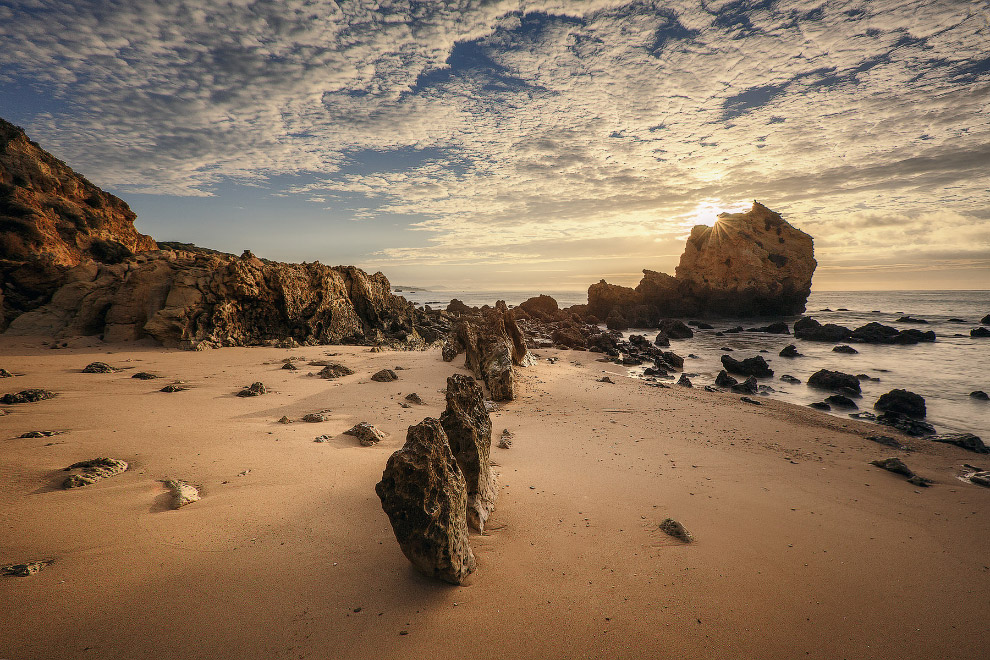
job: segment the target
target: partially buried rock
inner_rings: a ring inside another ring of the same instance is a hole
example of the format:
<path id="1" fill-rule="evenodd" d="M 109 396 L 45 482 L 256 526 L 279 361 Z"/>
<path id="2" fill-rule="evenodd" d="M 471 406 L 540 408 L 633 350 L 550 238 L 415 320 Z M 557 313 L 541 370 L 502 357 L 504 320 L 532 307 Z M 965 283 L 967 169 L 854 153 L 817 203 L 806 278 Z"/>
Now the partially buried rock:
<path id="1" fill-rule="evenodd" d="M 176 384 L 169 384 L 160 389 L 161 392 L 169 393 L 173 393 L 177 392 L 186 391 L 188 388 L 182 385 Z"/>
<path id="2" fill-rule="evenodd" d="M 371 380 L 378 382 L 391 382 L 397 380 L 398 376 L 393 369 L 382 369 L 371 376 Z"/>
<path id="3" fill-rule="evenodd" d="M 45 431 L 39 431 L 29 431 L 24 433 L 19 436 L 21 438 L 36 438 L 49 437 L 63 433 L 62 431 L 47 430 Z"/>
<path id="4" fill-rule="evenodd" d="M 722 365 L 728 372 L 740 374 L 746 376 L 755 376 L 759 378 L 771 377 L 774 372 L 769 367 L 765 359 L 761 356 L 753 356 L 740 361 L 728 355 L 721 355 L 721 361 Z"/>
<path id="5" fill-rule="evenodd" d="M 916 418 L 924 418 L 926 415 L 926 406 L 924 398 L 917 394 L 903 389 L 894 389 L 883 395 L 874 403 L 874 409 L 884 412 L 901 414 Z"/>
<path id="6" fill-rule="evenodd" d="M 869 462 L 873 465 L 881 468 L 907 477 L 909 482 L 917 486 L 928 487 L 933 481 L 919 476 L 909 469 L 901 459 L 894 457 L 892 458 L 880 459 Z"/>
<path id="7" fill-rule="evenodd" d="M 598 382 L 610 384 L 614 384 L 614 381 L 608 376 L 603 376 L 596 381 Z"/>
<path id="8" fill-rule="evenodd" d="M 527 351 L 526 342 L 504 301 L 496 301 L 495 309 L 485 310 L 481 316 L 463 318 L 448 335 L 448 343 L 465 352 L 465 366 L 484 382 L 495 401 L 512 401 L 516 395 L 516 385 L 513 367 L 531 364 L 532 358 Z"/>
<path id="9" fill-rule="evenodd" d="M 665 518 L 659 525 L 659 529 L 666 534 L 685 543 L 689 543 L 693 541 L 693 537 L 681 523 L 671 518 Z"/>
<path id="10" fill-rule="evenodd" d="M 677 382 L 677 385 L 690 388 L 693 386 L 691 381 L 686 374 L 681 374 L 681 375 Z"/>
<path id="11" fill-rule="evenodd" d="M 790 384 L 800 384 L 801 380 L 788 374 L 785 374 L 780 377 L 780 380 Z"/>
<path id="12" fill-rule="evenodd" d="M 15 393 L 5 394 L 0 400 L 3 404 L 16 404 L 41 401 L 51 399 L 57 395 L 53 392 L 42 389 L 28 389 Z"/>
<path id="13" fill-rule="evenodd" d="M 410 393 L 405 396 L 405 400 L 409 402 L 414 404 L 421 405 L 424 403 L 421 397 L 416 393 Z"/>
<path id="14" fill-rule="evenodd" d="M 682 321 L 674 319 L 662 319 L 658 325 L 658 329 L 670 339 L 686 339 L 693 338 L 694 332 L 685 324 Z"/>
<path id="15" fill-rule="evenodd" d="M 298 370 L 298 367 L 292 362 L 286 362 L 281 368 L 281 369 L 288 370 Z"/>
<path id="16" fill-rule="evenodd" d="M 976 338 L 986 338 L 990 337 L 990 329 L 982 327 L 971 329 L 970 336 Z"/>
<path id="17" fill-rule="evenodd" d="M 0 369 L 0 378 L 5 378 L 14 377 L 14 374 L 5 369 L 1 368 Z"/>
<path id="18" fill-rule="evenodd" d="M 292 420 L 287 416 L 283 416 L 278 420 L 278 423 L 283 424 L 291 424 Z"/>
<path id="19" fill-rule="evenodd" d="M 760 401 L 747 396 L 740 397 L 740 401 L 755 405 L 759 406 L 763 404 Z"/>
<path id="20" fill-rule="evenodd" d="M 970 482 L 981 486 L 990 488 L 990 471 L 979 471 L 974 473 L 969 474 L 968 478 Z"/>
<path id="21" fill-rule="evenodd" d="M 848 345 L 837 345 L 831 350 L 836 353 L 853 354 L 858 354 L 859 352 L 854 348 Z"/>
<path id="22" fill-rule="evenodd" d="M 237 396 L 242 397 L 252 397 L 264 395 L 268 391 L 265 385 L 261 381 L 255 382 L 250 386 L 243 389 L 237 393 Z"/>
<path id="23" fill-rule="evenodd" d="M 146 380 L 156 379 L 162 376 L 149 372 L 142 372 L 144 371 L 135 373 L 131 376 L 133 379 Z"/>
<path id="24" fill-rule="evenodd" d="M 367 422 L 361 422 L 344 432 L 345 435 L 350 435 L 358 439 L 361 445 L 367 447 L 373 446 L 385 438 L 385 435 L 374 426 Z"/>
<path id="25" fill-rule="evenodd" d="M 858 407 L 856 403 L 851 399 L 844 395 L 836 394 L 838 395 L 832 395 L 825 398 L 825 402 L 833 407 L 851 409 L 857 409 Z"/>
<path id="26" fill-rule="evenodd" d="M 861 392 L 860 380 L 855 376 L 841 372 L 822 369 L 812 375 L 808 380 L 808 385 L 816 388 L 832 390 L 843 389 L 847 389 L 858 394 Z"/>
<path id="27" fill-rule="evenodd" d="M 509 449 L 512 445 L 512 440 L 513 436 L 512 432 L 507 429 L 503 429 L 498 443 L 498 447 L 504 449 Z"/>
<path id="28" fill-rule="evenodd" d="M 128 464 L 123 460 L 102 457 L 72 464 L 65 471 L 79 470 L 78 473 L 70 475 L 63 483 L 63 488 L 74 488 L 92 484 L 103 479 L 117 475 L 127 470 Z"/>
<path id="29" fill-rule="evenodd" d="M 931 439 L 936 442 L 952 444 L 972 452 L 984 454 L 990 453 L 990 449 L 983 442 L 981 438 L 971 433 L 946 433 L 933 436 Z"/>
<path id="30" fill-rule="evenodd" d="M 968 397 L 978 400 L 986 401 L 990 400 L 990 396 L 985 391 L 977 390 L 970 393 Z"/>
<path id="31" fill-rule="evenodd" d="M 0 566 L 0 574 L 12 577 L 28 577 L 39 572 L 49 565 L 53 564 L 55 560 L 41 560 L 20 564 L 16 564 Z"/>
<path id="32" fill-rule="evenodd" d="M 98 362 L 93 362 L 86 366 L 82 371 L 84 373 L 113 373 L 118 371 L 118 369 L 107 364 L 107 363 L 96 361 Z"/>
<path id="33" fill-rule="evenodd" d="M 818 410 L 825 411 L 831 411 L 831 405 L 825 402 L 813 402 L 808 404 L 808 406 Z"/>
<path id="34" fill-rule="evenodd" d="M 423 422 L 409 428 L 404 446 L 389 458 L 381 480 L 375 487 L 403 553 L 419 571 L 428 576 L 457 585 L 461 584 L 477 566 L 468 541 L 468 528 L 466 518 L 467 496 L 466 482 L 454 457 L 441 423 L 434 418 L 426 418 Z"/>
<path id="35" fill-rule="evenodd" d="M 876 417 L 875 421 L 880 424 L 892 427 L 910 436 L 919 437 L 931 435 L 935 435 L 935 428 L 930 424 L 922 420 L 911 417 L 900 413 L 892 412 L 887 412 Z M 867 413 L 861 413 L 863 416 Z"/>
<path id="36" fill-rule="evenodd" d="M 334 379 L 345 376 L 354 374 L 354 371 L 344 365 L 337 363 L 330 363 L 323 368 L 318 374 L 319 377 L 325 379 Z"/>
<path id="37" fill-rule="evenodd" d="M 324 412 L 320 412 L 318 413 L 309 413 L 303 416 L 302 421 L 309 423 L 318 423 L 327 421 L 329 418 Z"/>
<path id="38" fill-rule="evenodd" d="M 194 486 L 182 480 L 169 479 L 163 483 L 171 492 L 172 496 L 171 509 L 178 509 L 201 499 L 199 490 Z"/>
<path id="39" fill-rule="evenodd" d="M 881 435 L 871 435 L 866 437 L 866 439 L 879 444 L 902 450 L 906 450 L 908 448 L 891 436 Z"/>
<path id="40" fill-rule="evenodd" d="M 473 378 L 458 373 L 447 379 L 446 396 L 446 408 L 440 420 L 454 456 L 465 479 L 467 492 L 467 521 L 470 528 L 483 533 L 486 521 L 495 507 L 498 492 L 495 481 L 495 475 L 490 466 L 491 433 L 492 429 L 491 420 L 485 405 L 483 391 Z"/>

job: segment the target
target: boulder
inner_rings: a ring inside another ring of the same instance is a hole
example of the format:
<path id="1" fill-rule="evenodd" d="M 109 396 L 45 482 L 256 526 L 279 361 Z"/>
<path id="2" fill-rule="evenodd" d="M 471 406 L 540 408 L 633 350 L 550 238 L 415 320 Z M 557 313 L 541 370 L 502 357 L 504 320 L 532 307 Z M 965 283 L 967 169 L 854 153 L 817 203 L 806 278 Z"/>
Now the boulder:
<path id="1" fill-rule="evenodd" d="M 809 386 L 815 387 L 820 389 L 835 390 L 850 390 L 858 394 L 861 390 L 860 381 L 856 376 L 841 372 L 822 369 L 812 375 L 807 381 Z"/>
<path id="2" fill-rule="evenodd" d="M 738 380 L 729 375 L 725 369 L 722 369 L 716 377 L 714 382 L 717 387 L 729 387 L 738 384 Z"/>
<path id="3" fill-rule="evenodd" d="M 16 393 L 9 393 L 0 397 L 0 403 L 7 404 L 16 404 L 32 402 L 36 402 L 53 398 L 56 396 L 56 393 L 42 389 L 34 388 L 20 391 Z"/>
<path id="4" fill-rule="evenodd" d="M 907 435 L 918 437 L 933 435 L 935 434 L 935 428 L 930 424 L 926 422 L 900 413 L 892 412 L 887 412 L 876 417 L 875 421 L 880 424 L 892 427 Z"/>
<path id="5" fill-rule="evenodd" d="M 678 319 L 662 319 L 658 325 L 658 329 L 670 339 L 688 339 L 693 337 L 694 333 L 691 328 Z"/>
<path id="6" fill-rule="evenodd" d="M 664 348 L 668 348 L 670 345 L 670 339 L 668 335 L 663 332 L 659 332 L 654 340 L 654 345 Z"/>
<path id="7" fill-rule="evenodd" d="M 990 396 L 985 391 L 977 390 L 970 393 L 968 397 L 978 400 L 986 401 L 990 400 Z"/>
<path id="8" fill-rule="evenodd" d="M 424 403 L 423 399 L 416 393 L 410 393 L 404 397 L 406 401 L 410 403 L 419 405 L 423 405 Z"/>
<path id="9" fill-rule="evenodd" d="M 875 460 L 870 462 L 873 465 L 894 473 L 902 475 L 906 477 L 910 483 L 918 486 L 927 487 L 932 483 L 931 480 L 920 477 L 910 470 L 902 460 L 895 457 Z"/>
<path id="10" fill-rule="evenodd" d="M 983 325 L 990 325 L 990 314 L 985 315 L 979 322 Z"/>
<path id="11" fill-rule="evenodd" d="M 103 457 L 75 463 L 66 468 L 65 471 L 80 470 L 65 479 L 63 483 L 63 488 L 69 489 L 93 484 L 100 480 L 114 476 L 128 469 L 128 464 L 123 460 Z"/>
<path id="12" fill-rule="evenodd" d="M 391 382 L 397 380 L 398 376 L 394 370 L 388 369 L 382 369 L 371 376 L 371 380 L 378 382 Z"/>
<path id="13" fill-rule="evenodd" d="M 459 374 L 447 378 L 446 397 L 446 408 L 439 419 L 448 440 L 452 452 L 465 479 L 467 492 L 467 523 L 474 531 L 483 532 L 486 521 L 494 509 L 498 493 L 495 477 L 490 465 L 491 436 L 492 428 L 490 416 L 486 408 L 482 389 L 473 378 Z"/>
<path id="14" fill-rule="evenodd" d="M 248 387 L 244 388 L 237 393 L 237 397 L 251 397 L 260 396 L 266 394 L 268 390 L 263 383 L 259 381 L 254 383 Z"/>
<path id="15" fill-rule="evenodd" d="M 686 374 L 681 374 L 681 375 L 676 384 L 680 386 L 691 388 L 693 385 L 691 381 Z"/>
<path id="16" fill-rule="evenodd" d="M 985 338 L 990 337 L 990 329 L 982 327 L 978 327 L 970 330 L 970 336 L 976 338 Z"/>
<path id="17" fill-rule="evenodd" d="M 669 536 L 686 543 L 693 542 L 693 537 L 681 523 L 671 518 L 665 518 L 659 525 L 660 530 Z"/>
<path id="18" fill-rule="evenodd" d="M 786 323 L 782 322 L 774 322 L 766 326 L 751 328 L 750 331 L 772 334 L 790 334 L 790 331 Z"/>
<path id="19" fill-rule="evenodd" d="M 730 390 L 735 393 L 746 394 L 756 394 L 759 389 L 758 383 L 755 376 L 751 376 L 742 383 L 730 386 Z"/>
<path id="20" fill-rule="evenodd" d="M 172 509 L 178 509 L 200 500 L 201 496 L 199 490 L 194 486 L 182 480 L 168 479 L 163 483 L 171 492 L 172 497 L 171 506 Z"/>
<path id="21" fill-rule="evenodd" d="M 468 306 L 460 300 L 455 298 L 450 301 L 446 307 L 446 311 L 451 314 L 458 315 L 475 313 L 477 309 Z"/>
<path id="22" fill-rule="evenodd" d="M 466 353 L 465 366 L 484 382 L 495 401 L 509 401 L 515 399 L 515 378 L 513 367 L 528 364 L 530 360 L 524 339 L 504 301 L 498 301 L 494 309 L 487 310 L 480 316 L 462 317 L 452 331 L 452 337 L 448 337 L 448 343 L 462 347 Z"/>
<path id="23" fill-rule="evenodd" d="M 367 422 L 361 422 L 342 433 L 345 435 L 349 435 L 357 438 L 361 445 L 367 447 L 373 446 L 385 438 L 385 434 L 379 430 L 373 425 Z"/>
<path id="24" fill-rule="evenodd" d="M 930 439 L 936 442 L 952 444 L 972 452 L 984 454 L 990 453 L 990 449 L 984 443 L 981 438 L 971 433 L 947 433 L 935 435 Z"/>
<path id="25" fill-rule="evenodd" d="M 381 480 L 375 488 L 402 552 L 417 569 L 427 576 L 457 585 L 462 584 L 477 565 L 469 544 L 466 517 L 467 495 L 466 482 L 454 457 L 441 423 L 434 418 L 426 418 L 422 423 L 409 427 L 405 445 L 389 458 Z"/>
<path id="26" fill-rule="evenodd" d="M 831 406 L 836 408 L 857 409 L 858 407 L 856 403 L 850 398 L 844 395 L 837 394 L 826 397 L 824 401 Z"/>
<path id="27" fill-rule="evenodd" d="M 922 342 L 933 342 L 937 339 L 935 333 L 931 331 L 923 332 L 913 328 L 901 331 L 894 327 L 885 325 L 875 322 L 871 322 L 852 331 L 849 338 L 860 342 L 872 344 L 916 344 Z"/>
<path id="28" fill-rule="evenodd" d="M 754 356 L 740 361 L 728 355 L 721 355 L 721 362 L 726 371 L 746 376 L 754 376 L 761 378 L 772 377 L 774 372 L 769 367 L 765 359 L 761 356 Z"/>
<path id="29" fill-rule="evenodd" d="M 793 344 L 789 344 L 780 351 L 779 356 L 787 358 L 793 358 L 800 357 L 802 354 L 798 352 L 796 346 Z"/>
<path id="30" fill-rule="evenodd" d="M 838 342 L 847 340 L 852 336 L 852 331 L 848 328 L 835 324 L 827 324 L 823 325 L 816 320 L 810 317 L 802 317 L 793 325 L 794 337 L 802 340 L 828 342 Z"/>
<path id="31" fill-rule="evenodd" d="M 157 374 L 149 372 L 141 372 L 137 372 L 130 377 L 134 379 L 145 380 L 149 380 L 161 378 L 161 376 Z"/>
<path id="32" fill-rule="evenodd" d="M 334 379 L 345 376 L 354 374 L 354 371 L 344 365 L 337 363 L 331 363 L 324 367 L 318 374 L 319 377 L 325 379 Z"/>
<path id="33" fill-rule="evenodd" d="M 557 301 L 552 297 L 545 295 L 540 295 L 528 299 L 518 305 L 517 309 L 523 310 L 530 316 L 542 320 L 552 319 L 558 316 L 560 310 Z"/>
<path id="34" fill-rule="evenodd" d="M 329 416 L 323 412 L 317 413 L 308 413 L 302 417 L 302 421 L 308 423 L 319 423 L 327 421 L 329 418 Z"/>
<path id="35" fill-rule="evenodd" d="M 924 418 L 926 415 L 926 405 L 923 397 L 912 392 L 902 389 L 893 389 L 880 397 L 874 404 L 874 409 L 884 412 L 896 413 L 917 418 Z"/>
<path id="36" fill-rule="evenodd" d="M 837 353 L 850 354 L 858 354 L 859 352 L 854 348 L 848 345 L 838 345 L 833 347 L 832 351 Z"/>
<path id="37" fill-rule="evenodd" d="M 81 370 L 84 373 L 113 373 L 118 371 L 118 369 L 109 365 L 106 363 L 97 361 L 89 364 Z"/>

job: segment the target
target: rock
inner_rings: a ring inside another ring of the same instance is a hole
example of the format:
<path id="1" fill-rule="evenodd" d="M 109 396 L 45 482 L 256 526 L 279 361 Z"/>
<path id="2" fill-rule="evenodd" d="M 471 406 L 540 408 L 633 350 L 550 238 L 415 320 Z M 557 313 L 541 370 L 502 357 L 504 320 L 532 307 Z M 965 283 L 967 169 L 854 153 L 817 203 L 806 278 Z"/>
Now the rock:
<path id="1" fill-rule="evenodd" d="M 740 361 L 728 355 L 721 355 L 721 362 L 726 371 L 746 376 L 755 376 L 759 378 L 771 377 L 774 372 L 769 367 L 765 359 L 761 356 L 750 357 Z"/>
<path id="2" fill-rule="evenodd" d="M 173 393 L 177 392 L 186 391 L 188 388 L 184 386 L 176 384 L 170 384 L 161 388 L 159 391 L 167 393 Z"/>
<path id="3" fill-rule="evenodd" d="M 41 560 L 20 564 L 16 564 L 0 566 L 0 575 L 14 577 L 27 577 L 36 574 L 48 566 L 54 563 L 54 560 Z"/>
<path id="4" fill-rule="evenodd" d="M 361 422 L 344 432 L 345 435 L 350 435 L 358 439 L 361 445 L 367 447 L 373 446 L 385 438 L 385 434 L 368 422 Z"/>
<path id="5" fill-rule="evenodd" d="M 722 369 L 716 377 L 714 382 L 717 387 L 730 387 L 738 384 L 738 380 L 729 375 L 725 369 Z"/>
<path id="6" fill-rule="evenodd" d="M 475 312 L 476 308 L 469 307 L 460 300 L 455 298 L 448 303 L 446 307 L 446 311 L 451 314 L 458 315 L 469 314 Z"/>
<path id="7" fill-rule="evenodd" d="M 14 377 L 14 374 L 5 369 L 0 368 L 0 378 L 5 378 Z"/>
<path id="8" fill-rule="evenodd" d="M 398 380 L 398 376 L 394 370 L 388 369 L 382 369 L 371 376 L 371 380 L 378 382 L 390 382 Z"/>
<path id="9" fill-rule="evenodd" d="M 674 319 L 664 319 L 659 322 L 658 329 L 670 339 L 688 339 L 694 337 L 694 332 L 685 324 L 682 321 Z"/>
<path id="10" fill-rule="evenodd" d="M 236 396 L 243 397 L 249 397 L 260 396 L 266 394 L 268 390 L 262 382 L 255 382 L 250 386 L 245 388 L 238 392 Z"/>
<path id="11" fill-rule="evenodd" d="M 552 297 L 545 295 L 534 296 L 519 304 L 517 308 L 522 310 L 532 317 L 543 320 L 551 320 L 557 317 L 560 311 L 557 301 Z"/>
<path id="12" fill-rule="evenodd" d="M 424 402 L 420 396 L 416 393 L 410 393 L 405 396 L 405 400 L 412 403 L 423 406 Z"/>
<path id="13" fill-rule="evenodd" d="M 935 434 L 935 428 L 929 423 L 895 412 L 889 412 L 876 417 L 877 423 L 893 427 L 905 434 L 916 437 L 931 435 Z"/>
<path id="14" fill-rule="evenodd" d="M 524 339 L 504 301 L 498 301 L 494 309 L 487 310 L 479 317 L 462 317 L 452 332 L 453 337 L 447 340 L 463 347 L 466 355 L 465 366 L 484 382 L 495 401 L 512 401 L 515 397 L 515 377 L 513 366 L 522 366 L 530 363 L 531 359 L 528 353 Z"/>
<path id="15" fill-rule="evenodd" d="M 899 441 L 892 437 L 884 435 L 871 435 L 866 437 L 866 439 L 879 444 L 899 449 L 900 450 L 907 450 L 906 446 L 902 445 Z"/>
<path id="16" fill-rule="evenodd" d="M 750 376 L 747 380 L 742 383 L 737 384 L 730 387 L 730 390 L 735 393 L 748 394 L 756 394 L 758 391 L 758 384 L 756 379 L 754 376 Z"/>
<path id="17" fill-rule="evenodd" d="M 914 328 L 902 331 L 896 328 L 875 322 L 871 322 L 852 331 L 849 338 L 865 343 L 876 344 L 916 344 L 922 342 L 934 342 L 936 338 L 935 332 L 922 332 Z"/>
<path id="18" fill-rule="evenodd" d="M 491 420 L 486 409 L 483 391 L 473 378 L 459 374 L 447 378 L 446 397 L 446 408 L 439 419 L 465 481 L 467 493 L 467 522 L 469 527 L 481 533 L 489 516 L 494 509 L 498 493 L 494 474 L 490 466 L 491 432 Z"/>
<path id="19" fill-rule="evenodd" d="M 906 315 L 899 318 L 894 322 L 906 323 L 923 324 L 927 324 L 928 322 L 927 320 L 913 317 Z"/>
<path id="20" fill-rule="evenodd" d="M 467 493 L 465 480 L 452 453 L 441 423 L 434 418 L 426 418 L 422 423 L 409 427 L 405 445 L 389 458 L 381 480 L 375 488 L 402 551 L 415 567 L 425 575 L 457 585 L 461 584 L 475 570 L 476 562 L 468 541 L 468 529 L 466 519 Z"/>
<path id="21" fill-rule="evenodd" d="M 506 449 L 510 448 L 512 446 L 512 442 L 511 438 L 503 436 L 499 438 L 498 445 L 499 448 Z"/>
<path id="22" fill-rule="evenodd" d="M 666 333 L 660 331 L 657 335 L 654 341 L 654 345 L 664 348 L 670 347 L 670 339 Z"/>
<path id="23" fill-rule="evenodd" d="M 837 395 L 832 395 L 825 398 L 825 403 L 837 408 L 854 409 L 858 408 L 857 404 L 850 398 L 844 395 L 836 394 Z"/>
<path id="24" fill-rule="evenodd" d="M 845 341 L 851 337 L 852 331 L 848 328 L 834 324 L 827 324 L 823 325 L 816 320 L 810 317 L 803 317 L 794 323 L 793 329 L 795 338 L 803 340 L 827 342 L 834 342 Z"/>
<path id="25" fill-rule="evenodd" d="M 969 396 L 974 399 L 979 400 L 985 401 L 990 400 L 990 396 L 985 391 L 977 390 L 970 393 Z"/>
<path id="26" fill-rule="evenodd" d="M 338 363 L 331 363 L 324 367 L 318 374 L 319 377 L 325 379 L 334 379 L 349 375 L 353 375 L 354 371 L 347 367 Z"/>
<path id="27" fill-rule="evenodd" d="M 6 394 L 0 397 L 0 403 L 7 404 L 16 404 L 41 401 L 50 399 L 55 397 L 56 393 L 47 390 L 34 388 L 23 390 L 19 392 Z"/>
<path id="28" fill-rule="evenodd" d="M 990 487 L 990 471 L 981 471 L 969 474 L 968 478 L 971 483 L 985 487 Z"/>
<path id="29" fill-rule="evenodd" d="M 782 322 L 774 322 L 766 326 L 750 328 L 750 331 L 774 334 L 790 334 L 790 331 L 786 323 Z"/>
<path id="30" fill-rule="evenodd" d="M 831 411 L 831 405 L 825 402 L 813 402 L 808 404 L 808 406 L 818 410 L 825 411 Z"/>
<path id="31" fill-rule="evenodd" d="M 799 384 L 802 382 L 797 378 L 787 374 L 780 376 L 780 380 L 781 380 L 790 384 Z"/>
<path id="32" fill-rule="evenodd" d="M 837 345 L 831 350 L 836 353 L 853 354 L 858 354 L 859 352 L 854 348 L 850 346 L 846 345 Z"/>
<path id="33" fill-rule="evenodd" d="M 597 382 L 610 384 L 614 384 L 614 381 L 608 376 L 603 376 L 597 380 Z"/>
<path id="34" fill-rule="evenodd" d="M 33 431 L 29 431 L 21 434 L 18 438 L 35 438 L 50 437 L 64 433 L 61 431 L 50 430 L 40 431 L 37 430 Z"/>
<path id="35" fill-rule="evenodd" d="M 281 369 L 286 370 L 298 370 L 298 367 L 292 362 L 287 362 L 282 365 Z"/>
<path id="36" fill-rule="evenodd" d="M 747 403 L 755 405 L 762 405 L 762 402 L 759 401 L 755 399 L 753 399 L 747 396 L 741 396 L 740 400 Z"/>
<path id="37" fill-rule="evenodd" d="M 666 534 L 685 543 L 689 543 L 693 541 L 693 537 L 682 524 L 675 520 L 670 518 L 665 518 L 659 525 L 659 529 Z"/>
<path id="38" fill-rule="evenodd" d="M 979 322 L 983 325 L 990 325 L 990 314 L 985 315 Z"/>
<path id="39" fill-rule="evenodd" d="M 822 369 L 811 376 L 808 380 L 808 385 L 816 388 L 829 390 L 846 389 L 856 393 L 861 393 L 861 388 L 859 379 L 852 375 L 841 372 Z"/>
<path id="40" fill-rule="evenodd" d="M 789 344 L 780 351 L 779 356 L 787 358 L 794 358 L 802 356 L 802 354 L 798 352 L 796 346 L 793 344 Z"/>
<path id="41" fill-rule="evenodd" d="M 926 415 L 926 407 L 924 398 L 912 392 L 902 389 L 894 389 L 883 395 L 874 403 L 874 409 L 884 412 L 891 412 L 918 418 L 924 418 Z"/>
<path id="42" fill-rule="evenodd" d="M 325 435 L 321 435 L 314 438 L 314 442 L 317 443 L 324 443 L 329 442 L 332 438 L 328 435 L 323 434 Z"/>
<path id="43" fill-rule="evenodd" d="M 82 371 L 84 373 L 113 373 L 119 370 L 103 362 L 93 362 L 86 366 Z"/>
<path id="44" fill-rule="evenodd" d="M 946 433 L 933 436 L 931 440 L 936 442 L 952 444 L 975 453 L 985 454 L 990 453 L 990 449 L 983 442 L 981 438 L 971 433 Z"/>
<path id="45" fill-rule="evenodd" d="M 284 424 L 291 424 L 292 420 L 287 416 L 282 416 L 278 421 L 277 419 L 277 423 Z"/>
<path id="46" fill-rule="evenodd" d="M 676 384 L 685 387 L 689 387 L 687 388 L 693 387 L 691 380 L 685 374 L 681 374 L 681 375 Z"/>
<path id="47" fill-rule="evenodd" d="M 982 327 L 978 327 L 970 330 L 970 336 L 976 338 L 985 338 L 990 337 L 990 329 Z"/>
<path id="48" fill-rule="evenodd" d="M 194 486 L 184 481 L 172 479 L 169 479 L 164 482 L 165 487 L 171 491 L 172 496 L 171 509 L 178 509 L 201 499 L 200 491 Z"/>
<path id="49" fill-rule="evenodd" d="M 863 411 L 864 412 L 849 413 L 849 417 L 855 419 L 870 421 L 877 421 L 877 416 L 871 412 Z"/>
<path id="50" fill-rule="evenodd" d="M 329 420 L 329 416 L 323 412 L 316 413 L 309 413 L 303 416 L 302 419 L 303 422 L 312 423 L 321 423 Z"/>
<path id="51" fill-rule="evenodd" d="M 162 377 L 154 373 L 146 372 L 137 372 L 130 377 L 134 379 L 145 380 L 149 380 L 161 378 Z"/>
<path id="52" fill-rule="evenodd" d="M 871 461 L 870 464 L 895 473 L 907 477 L 909 482 L 915 485 L 923 487 L 927 487 L 932 483 L 931 480 L 920 477 L 907 467 L 905 463 L 899 458 L 893 457 L 894 458 L 880 459 Z"/>
<path id="53" fill-rule="evenodd" d="M 75 463 L 66 468 L 65 471 L 80 470 L 80 472 L 67 477 L 62 487 L 68 489 L 93 484 L 100 480 L 114 476 L 128 469 L 128 464 L 121 460 L 103 457 Z"/>

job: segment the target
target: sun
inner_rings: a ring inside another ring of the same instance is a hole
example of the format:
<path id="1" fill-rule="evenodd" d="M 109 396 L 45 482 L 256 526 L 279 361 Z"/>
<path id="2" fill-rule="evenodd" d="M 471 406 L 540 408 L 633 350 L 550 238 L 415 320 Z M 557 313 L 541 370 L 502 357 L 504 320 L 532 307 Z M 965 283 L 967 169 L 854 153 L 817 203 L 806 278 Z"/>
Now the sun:
<path id="1" fill-rule="evenodd" d="M 726 212 L 732 213 L 744 211 L 747 209 L 745 203 L 726 203 L 719 199 L 706 199 L 697 204 L 693 210 L 684 216 L 686 224 L 690 226 L 703 225 L 713 227 L 718 221 L 718 214 Z"/>

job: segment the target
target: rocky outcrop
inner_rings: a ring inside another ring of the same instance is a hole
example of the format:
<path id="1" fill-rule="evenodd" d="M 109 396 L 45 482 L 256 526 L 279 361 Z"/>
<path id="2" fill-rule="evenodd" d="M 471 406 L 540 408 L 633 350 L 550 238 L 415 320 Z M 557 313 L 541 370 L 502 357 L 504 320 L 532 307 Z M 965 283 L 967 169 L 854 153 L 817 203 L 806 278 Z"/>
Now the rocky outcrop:
<path id="1" fill-rule="evenodd" d="M 789 224 L 780 215 L 755 201 L 750 211 L 736 214 L 720 214 L 714 226 L 698 225 L 693 228 L 674 276 L 644 269 L 644 277 L 635 289 L 609 284 L 603 280 L 589 288 L 587 312 L 599 319 L 614 319 L 617 327 L 624 322 L 630 327 L 653 327 L 661 317 L 714 313 L 725 316 L 793 315 L 803 312 L 817 263 L 814 258 L 812 238 Z"/>
<path id="2" fill-rule="evenodd" d="M 405 445 L 389 458 L 381 480 L 375 488 L 402 551 L 417 569 L 425 575 L 454 584 L 461 584 L 476 567 L 475 559 L 469 544 L 466 518 L 467 492 L 465 480 L 452 453 L 441 422 L 427 417 L 422 423 L 409 427 Z"/>
<path id="3" fill-rule="evenodd" d="M 514 399 L 516 394 L 515 378 L 513 367 L 526 365 L 530 360 L 525 341 L 504 301 L 498 301 L 494 309 L 486 309 L 481 314 L 462 317 L 447 338 L 442 358 L 449 361 L 462 351 L 466 354 L 465 365 L 483 381 L 495 401 L 509 401 Z"/>
<path id="4" fill-rule="evenodd" d="M 445 432 L 453 454 L 466 481 L 467 495 L 467 521 L 470 528 L 483 533 L 485 523 L 494 509 L 498 493 L 495 481 L 495 475 L 490 466 L 491 435 L 492 429 L 491 419 L 485 405 L 483 391 L 473 378 L 459 374 L 447 378 L 446 397 L 446 408 L 439 420 Z"/>
<path id="5" fill-rule="evenodd" d="M 902 389 L 894 389 L 881 395 L 874 405 L 874 409 L 887 413 L 893 413 L 916 418 L 924 418 L 926 414 L 926 404 L 923 397 L 915 393 Z"/>

